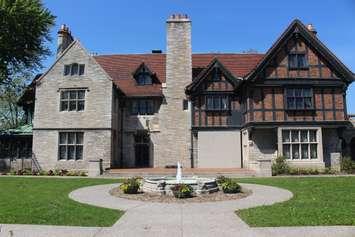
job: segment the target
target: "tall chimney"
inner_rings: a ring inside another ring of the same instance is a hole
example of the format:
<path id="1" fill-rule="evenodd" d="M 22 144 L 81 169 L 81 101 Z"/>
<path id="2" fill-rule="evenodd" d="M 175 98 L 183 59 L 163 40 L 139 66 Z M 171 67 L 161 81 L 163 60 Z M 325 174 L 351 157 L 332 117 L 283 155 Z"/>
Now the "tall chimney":
<path id="1" fill-rule="evenodd" d="M 317 32 L 313 25 L 314 24 L 308 24 L 307 26 L 308 32 L 309 30 L 312 34 L 313 33 L 314 36 L 316 36 Z"/>
<path id="2" fill-rule="evenodd" d="M 57 59 L 61 54 L 73 41 L 74 40 L 68 27 L 64 24 L 63 24 L 59 30 L 58 32 L 57 47 Z"/>
<path id="3" fill-rule="evenodd" d="M 161 141 L 154 159 L 154 166 L 159 167 L 163 167 L 169 165 L 176 165 L 178 161 L 185 167 L 191 167 L 190 154 L 191 130 L 191 113 L 189 108 L 186 108 L 186 101 L 185 88 L 192 80 L 191 36 L 191 21 L 187 15 L 175 14 L 169 17 L 167 21 L 167 40 L 166 63 L 166 83 L 162 85 L 162 89 L 164 100 L 160 108 L 159 116 L 160 130 L 160 137 Z"/>

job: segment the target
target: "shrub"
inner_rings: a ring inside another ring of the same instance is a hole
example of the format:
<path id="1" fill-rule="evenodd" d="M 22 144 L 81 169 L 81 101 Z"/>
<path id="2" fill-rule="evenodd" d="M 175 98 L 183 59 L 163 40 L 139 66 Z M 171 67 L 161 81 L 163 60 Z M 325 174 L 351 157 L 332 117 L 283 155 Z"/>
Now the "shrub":
<path id="1" fill-rule="evenodd" d="M 173 186 L 172 185 L 171 189 L 173 193 L 176 198 L 188 198 L 192 197 L 193 189 L 190 185 L 186 184 L 177 184 Z"/>
<path id="2" fill-rule="evenodd" d="M 326 167 L 323 171 L 322 173 L 325 174 L 335 174 L 338 173 L 334 170 L 328 167 Z"/>
<path id="3" fill-rule="evenodd" d="M 346 156 L 347 157 L 342 157 L 341 160 L 341 171 L 345 172 L 346 173 L 351 174 L 355 172 L 355 162 L 352 161 L 350 157 Z"/>
<path id="4" fill-rule="evenodd" d="M 289 173 L 289 169 L 290 169 L 286 161 L 286 158 L 284 156 L 280 156 L 278 157 L 277 157 L 272 165 L 272 175 L 287 174 Z"/>
<path id="5" fill-rule="evenodd" d="M 54 170 L 48 170 L 47 175 L 50 176 L 54 176 L 55 175 L 53 171 Z"/>
<path id="6" fill-rule="evenodd" d="M 239 184 L 235 181 L 231 179 L 227 179 L 224 183 L 221 184 L 222 189 L 224 193 L 237 193 L 241 191 L 241 188 Z"/>
<path id="7" fill-rule="evenodd" d="M 138 179 L 139 178 L 134 177 L 133 178 L 129 178 L 124 180 L 124 182 L 120 185 L 120 189 L 126 194 L 137 194 L 140 187 L 140 183 Z"/>
<path id="8" fill-rule="evenodd" d="M 222 175 L 218 176 L 217 175 L 216 181 L 218 185 L 222 185 L 222 183 L 226 182 L 229 178 L 226 177 Z"/>

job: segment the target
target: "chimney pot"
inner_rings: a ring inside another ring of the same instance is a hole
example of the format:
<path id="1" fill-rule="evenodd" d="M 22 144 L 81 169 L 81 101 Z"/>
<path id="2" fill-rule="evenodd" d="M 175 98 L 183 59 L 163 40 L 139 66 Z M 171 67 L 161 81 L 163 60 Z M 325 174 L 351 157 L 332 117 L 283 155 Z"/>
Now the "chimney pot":
<path id="1" fill-rule="evenodd" d="M 308 30 L 315 35 L 317 34 L 317 32 L 313 25 L 314 24 L 308 24 L 307 27 Z"/>

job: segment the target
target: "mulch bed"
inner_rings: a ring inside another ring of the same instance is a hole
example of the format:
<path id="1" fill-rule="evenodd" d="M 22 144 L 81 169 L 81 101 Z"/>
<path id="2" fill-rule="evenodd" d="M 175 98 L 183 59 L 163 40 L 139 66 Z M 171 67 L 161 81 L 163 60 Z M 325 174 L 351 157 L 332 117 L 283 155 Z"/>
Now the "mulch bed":
<path id="1" fill-rule="evenodd" d="M 244 198 L 251 194 L 251 190 L 242 189 L 242 192 L 234 194 L 226 194 L 221 191 L 216 192 L 192 197 L 193 198 L 180 199 L 173 197 L 175 196 L 146 193 L 141 192 L 137 194 L 124 194 L 118 187 L 111 190 L 110 194 L 116 197 L 132 200 L 165 203 L 191 203 L 212 202 L 232 200 L 236 200 Z"/>

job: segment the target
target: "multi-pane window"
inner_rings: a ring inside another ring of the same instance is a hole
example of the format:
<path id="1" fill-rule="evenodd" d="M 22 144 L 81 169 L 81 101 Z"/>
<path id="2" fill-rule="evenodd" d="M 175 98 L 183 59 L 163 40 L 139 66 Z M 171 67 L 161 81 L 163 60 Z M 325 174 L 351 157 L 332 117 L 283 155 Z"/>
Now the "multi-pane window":
<path id="1" fill-rule="evenodd" d="M 71 90 L 61 90 L 60 95 L 60 111 L 83 111 L 85 107 L 85 90 L 81 89 L 79 90 L 73 89 L 69 89 Z"/>
<path id="2" fill-rule="evenodd" d="M 59 141 L 58 156 L 59 160 L 79 160 L 83 159 L 83 139 L 84 133 L 82 132 L 60 132 L 59 135 Z"/>
<path id="3" fill-rule="evenodd" d="M 206 109 L 209 110 L 222 111 L 229 110 L 229 100 L 228 96 L 222 95 L 211 95 L 206 97 Z"/>
<path id="4" fill-rule="evenodd" d="M 152 79 L 150 75 L 151 74 L 145 73 L 139 73 L 136 77 L 137 84 L 140 85 L 151 85 L 152 83 Z"/>
<path id="5" fill-rule="evenodd" d="M 288 55 L 289 70 L 290 69 L 307 69 L 308 67 L 308 61 L 306 55 L 307 54 L 301 53 L 292 53 Z"/>
<path id="6" fill-rule="evenodd" d="M 290 129 L 282 130 L 282 145 L 283 155 L 287 158 L 285 159 L 297 160 L 318 159 L 317 148 L 318 144 L 317 139 L 317 130 L 313 129 L 297 130 Z"/>
<path id="7" fill-rule="evenodd" d="M 292 110 L 306 110 L 313 109 L 313 93 L 312 88 L 286 88 L 285 91 L 287 109 Z"/>
<path id="8" fill-rule="evenodd" d="M 85 70 L 85 64 L 80 64 L 74 63 L 72 64 L 64 65 L 64 74 L 65 76 L 70 75 L 83 75 Z"/>
<path id="9" fill-rule="evenodd" d="M 131 103 L 131 114 L 134 115 L 153 115 L 154 113 L 154 102 L 153 100 L 145 99 L 141 99 L 137 100 L 132 100 Z"/>

